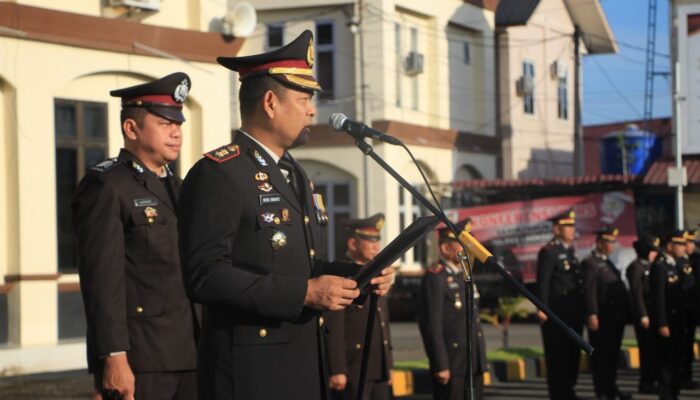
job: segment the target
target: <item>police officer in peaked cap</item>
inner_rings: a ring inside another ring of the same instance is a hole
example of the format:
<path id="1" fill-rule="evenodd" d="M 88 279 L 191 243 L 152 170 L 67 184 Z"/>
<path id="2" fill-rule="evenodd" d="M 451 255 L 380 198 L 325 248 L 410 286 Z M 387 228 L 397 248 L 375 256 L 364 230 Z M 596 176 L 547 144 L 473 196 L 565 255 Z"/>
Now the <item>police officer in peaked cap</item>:
<path id="1" fill-rule="evenodd" d="M 378 299 L 375 310 L 370 309 L 370 296 L 361 296 L 360 300 L 343 310 L 325 313 L 327 324 L 327 353 L 329 369 L 329 384 L 334 399 L 344 399 L 353 400 L 357 399 L 362 356 L 365 345 L 365 334 L 370 312 L 376 313 L 373 327 L 364 388 L 364 398 L 373 400 L 390 399 L 389 381 L 393 363 L 390 334 L 388 301 L 383 297 Z M 367 218 L 345 220 L 343 225 L 347 233 L 347 259 L 361 266 L 372 260 L 380 251 L 381 232 L 385 219 L 384 214 L 379 213 Z"/>
<path id="2" fill-rule="evenodd" d="M 538 252 L 537 267 L 537 284 L 541 301 L 564 321 L 571 328 L 580 335 L 583 328 L 584 318 L 583 275 L 573 244 L 576 232 L 575 227 L 576 214 L 572 208 L 554 216 L 551 220 L 554 237 Z M 572 400 L 577 398 L 574 389 L 578 376 L 581 350 L 560 328 L 550 321 L 541 310 L 537 314 L 540 320 L 545 356 L 549 395 L 551 400 Z"/>
<path id="3" fill-rule="evenodd" d="M 686 253 L 686 232 L 682 230 L 674 230 L 665 236 L 661 253 L 653 263 L 650 274 L 651 316 L 651 325 L 655 335 L 655 347 L 660 399 L 677 399 L 680 390 L 681 380 L 681 364 L 684 348 L 684 337 L 686 328 L 684 296 L 682 285 L 681 269 L 683 265 L 682 260 Z"/>
<path id="4" fill-rule="evenodd" d="M 483 374 L 487 369 L 485 343 L 479 316 L 479 293 L 474 284 L 474 300 L 472 312 L 472 353 L 470 358 L 466 346 L 467 331 L 466 324 L 467 289 L 459 254 L 463 250 L 453 232 L 447 226 L 438 230 L 439 260 L 428 268 L 422 280 L 418 316 L 419 326 L 423 343 L 429 360 L 433 386 L 433 398 L 437 400 L 464 400 L 466 382 L 467 362 L 471 362 L 475 394 L 475 398 L 479 399 L 483 398 Z M 455 225 L 461 231 L 471 231 L 471 218 L 466 218 Z"/>
<path id="5" fill-rule="evenodd" d="M 638 388 L 639 393 L 646 394 L 654 394 L 658 392 L 656 384 L 656 368 L 654 360 L 654 342 L 655 334 L 650 325 L 651 305 L 650 290 L 650 282 L 649 277 L 652 264 L 655 260 L 660 250 L 660 240 L 657 236 L 642 234 L 632 243 L 638 257 L 627 267 L 626 271 L 631 301 L 631 313 L 640 355 L 640 376 Z"/>
<path id="6" fill-rule="evenodd" d="M 201 399 L 276 399 L 290 397 L 312 400 L 328 397 L 328 377 L 325 370 L 322 311 L 345 309 L 359 294 L 356 282 L 346 277 L 356 273 L 357 265 L 347 262 L 327 262 L 322 230 L 327 221 L 323 200 L 299 164 L 287 151 L 307 133 L 316 113 L 312 98 L 321 88 L 313 75 L 314 49 L 312 32 L 306 30 L 288 45 L 267 53 L 242 57 L 218 57 L 218 63 L 237 72 L 240 80 L 239 99 L 242 125 L 236 132 L 233 142 L 208 152 L 191 169 L 183 184 L 180 205 L 180 242 L 185 284 L 192 299 L 203 304 L 203 321 L 199 346 L 199 395 Z M 389 268 L 372 282 L 378 294 L 385 295 L 390 284 L 394 269 Z"/>
<path id="7" fill-rule="evenodd" d="M 106 160 L 91 168 L 81 181 L 72 201 L 72 209 L 78 244 L 80 281 L 87 321 L 87 348 L 89 371 L 95 375 L 95 388 L 104 398 L 143 399 L 193 399 L 196 395 L 196 319 L 193 307 L 186 295 L 179 264 L 176 211 L 180 181 L 168 165 L 177 159 L 182 141 L 181 125 L 185 120 L 182 109 L 191 85 L 190 77 L 179 71 L 151 82 L 110 92 L 112 96 L 121 98 L 121 127 L 125 146 L 116 158 Z"/>
<path id="8" fill-rule="evenodd" d="M 624 330 L 629 314 L 629 295 L 620 272 L 610 258 L 614 250 L 619 232 L 617 228 L 605 225 L 596 232 L 596 239 L 595 248 L 582 262 L 585 304 L 589 341 L 596 351 L 591 356 L 591 370 L 593 377 L 594 390 L 598 399 L 607 400 L 617 399 L 621 400 L 630 399 L 630 393 L 621 392 L 616 382 L 617 374 L 617 367 Z"/>

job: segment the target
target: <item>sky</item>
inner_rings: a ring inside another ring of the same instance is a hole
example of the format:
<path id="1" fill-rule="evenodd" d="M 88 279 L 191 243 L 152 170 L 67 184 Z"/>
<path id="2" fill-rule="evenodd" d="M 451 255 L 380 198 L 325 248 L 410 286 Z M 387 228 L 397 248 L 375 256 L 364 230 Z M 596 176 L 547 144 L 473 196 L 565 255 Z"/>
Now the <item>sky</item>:
<path id="1" fill-rule="evenodd" d="M 648 12 L 648 0 L 600 0 L 619 48 L 618 53 L 607 55 L 591 55 L 583 57 L 583 103 L 582 112 L 584 125 L 588 125 L 639 119 L 643 119 L 644 105 L 645 66 Z M 669 27 L 668 0 L 657 0 L 657 14 L 655 72 L 666 72 L 670 71 L 669 44 Z M 667 117 L 671 115 L 672 99 L 670 77 L 656 76 L 654 80 L 654 90 L 653 117 Z"/>

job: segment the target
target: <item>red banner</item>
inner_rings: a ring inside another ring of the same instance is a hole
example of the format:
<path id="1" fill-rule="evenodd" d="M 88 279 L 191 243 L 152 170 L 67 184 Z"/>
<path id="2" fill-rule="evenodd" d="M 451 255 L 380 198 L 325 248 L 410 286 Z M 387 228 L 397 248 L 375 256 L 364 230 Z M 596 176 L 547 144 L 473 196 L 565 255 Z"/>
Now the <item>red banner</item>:
<path id="1" fill-rule="evenodd" d="M 591 250 L 595 242 L 595 231 L 606 224 L 617 227 L 619 231 L 617 255 L 629 259 L 628 251 L 637 235 L 636 228 L 634 200 L 631 192 L 616 191 L 575 196 L 551 198 L 448 210 L 447 215 L 454 223 L 470 216 L 472 220 L 472 234 L 491 251 L 506 268 L 527 283 L 535 281 L 537 255 L 541 247 L 552 238 L 552 225 L 549 219 L 570 208 L 575 209 L 577 236 L 575 247 L 580 258 Z M 617 268 L 628 265 L 620 263 Z"/>

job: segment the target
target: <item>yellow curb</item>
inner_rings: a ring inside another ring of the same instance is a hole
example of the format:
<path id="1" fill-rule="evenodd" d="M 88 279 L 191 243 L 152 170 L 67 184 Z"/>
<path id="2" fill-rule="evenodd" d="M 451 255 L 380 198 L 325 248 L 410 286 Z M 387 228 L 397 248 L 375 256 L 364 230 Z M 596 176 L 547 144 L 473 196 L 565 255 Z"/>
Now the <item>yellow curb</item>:
<path id="1" fill-rule="evenodd" d="M 397 397 L 412 395 L 414 390 L 413 381 L 413 375 L 412 371 L 408 370 L 391 370 L 392 389 L 393 395 Z"/>
<path id="2" fill-rule="evenodd" d="M 490 372 L 486 371 L 483 375 L 483 379 L 484 385 L 491 385 L 492 383 L 491 376 Z"/>
<path id="3" fill-rule="evenodd" d="M 700 360 L 700 350 L 697 342 L 694 342 L 693 345 L 693 349 L 694 359 L 696 360 Z"/>
<path id="4" fill-rule="evenodd" d="M 508 381 L 525 381 L 525 365 L 524 360 L 520 359 L 516 360 L 507 361 L 506 366 L 506 377 Z"/>
<path id="5" fill-rule="evenodd" d="M 579 373 L 584 372 L 589 372 L 589 357 L 586 353 L 582 353 L 581 356 L 579 366 Z"/>
<path id="6" fill-rule="evenodd" d="M 629 362 L 628 367 L 630 369 L 639 369 L 640 367 L 639 348 L 637 347 L 631 347 L 622 350 L 624 351 L 626 350 L 628 354 L 628 358 Z"/>

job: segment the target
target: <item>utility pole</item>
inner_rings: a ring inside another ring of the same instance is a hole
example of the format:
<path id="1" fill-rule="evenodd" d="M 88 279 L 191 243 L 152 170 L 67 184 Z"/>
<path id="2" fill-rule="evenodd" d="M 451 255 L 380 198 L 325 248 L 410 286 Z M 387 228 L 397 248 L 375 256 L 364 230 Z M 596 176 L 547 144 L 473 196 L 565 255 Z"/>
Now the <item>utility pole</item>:
<path id="1" fill-rule="evenodd" d="M 684 223 L 684 216 L 683 188 L 687 183 L 687 176 L 686 171 L 682 164 L 681 115 L 681 104 L 685 99 L 681 94 L 681 84 L 678 41 L 678 26 L 676 0 L 670 0 L 669 4 L 670 8 L 669 12 L 670 22 L 670 38 L 671 68 L 673 68 L 673 100 L 674 104 L 673 121 L 673 126 L 675 133 L 675 168 L 668 167 L 668 186 L 676 186 L 676 229 L 683 229 Z"/>
<path id="2" fill-rule="evenodd" d="M 650 129 L 650 121 L 652 118 L 653 113 L 654 81 L 655 46 L 656 32 L 656 14 L 657 4 L 656 0 L 649 0 L 648 9 L 647 39 L 646 54 L 645 77 L 644 102 L 644 121 L 643 130 L 648 133 Z"/>
<path id="3" fill-rule="evenodd" d="M 368 111 L 366 97 L 365 67 L 364 46 L 364 33 L 363 20 L 364 4 L 363 0 L 358 0 L 355 15 L 355 22 L 357 27 L 359 60 L 359 71 L 361 102 L 361 119 L 366 125 L 371 126 L 371 122 L 368 117 Z M 369 165 L 368 156 L 363 156 L 362 170 L 363 174 L 363 205 L 365 217 L 369 215 Z"/>
<path id="4" fill-rule="evenodd" d="M 580 71 L 581 67 L 580 56 L 580 27 L 575 24 L 573 37 L 574 43 L 574 123 L 574 172 L 575 176 L 584 176 L 583 150 L 583 134 L 581 112 L 581 92 Z"/>

